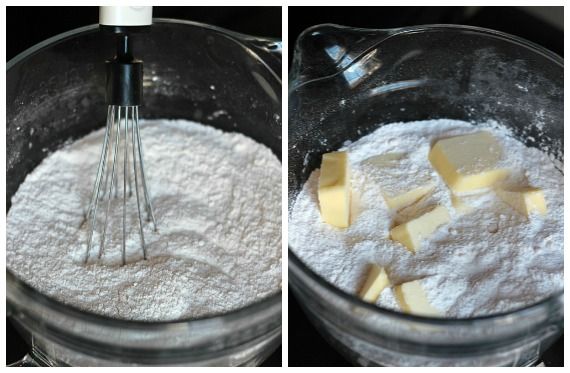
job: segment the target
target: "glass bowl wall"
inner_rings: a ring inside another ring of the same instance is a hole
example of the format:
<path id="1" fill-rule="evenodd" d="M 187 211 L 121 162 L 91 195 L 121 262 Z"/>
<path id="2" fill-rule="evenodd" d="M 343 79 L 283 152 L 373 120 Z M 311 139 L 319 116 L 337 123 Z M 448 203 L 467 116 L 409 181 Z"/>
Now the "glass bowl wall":
<path id="1" fill-rule="evenodd" d="M 280 344 L 281 326 L 281 292 L 241 310 L 209 318 L 158 323 L 129 322 L 109 319 L 66 306 L 40 294 L 23 283 L 11 272 L 7 271 L 7 303 L 8 313 L 33 347 L 31 353 L 21 364 L 80 365 L 258 365 Z M 136 36 L 134 48 L 136 55 L 144 61 L 144 98 L 140 112 L 142 118 L 188 119 L 207 124 L 223 130 L 240 132 L 267 146 L 281 159 L 281 42 L 243 35 L 203 24 L 174 20 L 156 19 L 150 32 Z M 114 43 L 110 36 L 99 32 L 97 24 L 56 36 L 31 48 L 10 61 L 7 68 L 7 200 L 9 209 L 11 198 L 25 178 L 47 155 L 67 142 L 104 126 L 106 113 L 104 92 L 105 80 L 104 61 L 114 55 Z"/>
<path id="2" fill-rule="evenodd" d="M 340 148 L 347 140 L 354 141 L 387 123 L 446 118 L 478 123 L 493 119 L 508 126 L 516 137 L 528 146 L 540 148 L 555 159 L 563 163 L 563 60 L 558 56 L 525 40 L 495 31 L 464 26 L 433 25 L 387 30 L 356 29 L 334 25 L 319 25 L 306 30 L 297 41 L 290 79 L 289 100 L 288 189 L 289 211 L 303 185 L 313 170 L 319 167 L 322 154 Z M 290 247 L 289 254 L 289 279 L 291 287 L 310 319 L 330 342 L 356 364 L 397 366 L 458 365 L 531 365 L 563 331 L 563 294 L 555 294 L 541 303 L 515 312 L 472 319 L 454 320 L 416 317 L 382 309 L 366 303 L 333 287 L 301 261 Z"/>

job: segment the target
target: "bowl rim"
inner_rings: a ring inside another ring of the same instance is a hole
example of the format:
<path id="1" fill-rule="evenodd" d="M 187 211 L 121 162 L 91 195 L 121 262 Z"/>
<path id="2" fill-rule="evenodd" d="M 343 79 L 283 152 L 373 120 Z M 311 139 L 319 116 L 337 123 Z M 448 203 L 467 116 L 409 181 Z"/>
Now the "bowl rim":
<path id="1" fill-rule="evenodd" d="M 241 320 L 250 318 L 255 314 L 278 307 L 279 312 L 275 312 L 272 316 L 281 314 L 282 306 L 282 289 L 244 307 L 224 313 L 219 313 L 200 317 L 158 321 L 149 321 L 118 319 L 84 310 L 75 306 L 66 304 L 50 296 L 41 293 L 20 279 L 6 267 L 6 294 L 7 302 L 11 303 L 9 294 L 18 293 L 25 296 L 40 307 L 47 307 L 63 315 L 89 323 L 104 324 L 105 326 L 125 329 L 153 331 L 171 330 L 176 327 L 184 327 L 192 325 L 197 327 L 201 324 L 206 325 L 217 323 L 231 323 Z M 228 30 L 220 27 L 192 21 L 166 18 L 153 18 L 153 23 L 186 25 L 204 28 L 220 33 L 230 38 L 241 46 L 250 50 L 253 46 L 244 42 L 277 43 L 278 39 L 259 37 Z M 97 31 L 100 24 L 92 24 L 70 30 L 56 35 L 40 42 L 20 53 L 7 62 L 6 67 L 7 72 L 22 61 L 45 48 L 70 38 Z M 279 72 L 274 71 L 263 59 L 253 51 L 254 57 L 268 69 L 280 84 L 282 84 Z M 282 320 L 279 316 L 279 326 Z"/>
<path id="2" fill-rule="evenodd" d="M 221 27 L 193 21 L 168 18 L 153 18 L 153 24 L 177 24 L 198 27 L 217 32 L 229 38 L 241 46 L 251 52 L 252 56 L 269 71 L 279 84 L 283 83 L 280 75 L 281 71 L 276 71 L 268 65 L 266 61 L 257 53 L 261 47 L 269 45 L 279 47 L 269 53 L 281 54 L 281 40 L 275 38 L 255 36 L 226 29 Z M 77 28 L 55 35 L 36 44 L 23 51 L 15 56 L 6 63 L 6 70 L 8 71 L 22 61 L 44 48 L 73 37 L 95 32 L 99 29 L 99 24 L 92 24 Z M 259 44 L 260 46 L 254 45 Z"/>
<path id="3" fill-rule="evenodd" d="M 289 95 L 300 88 L 314 81 L 320 81 L 326 79 L 331 78 L 338 73 L 347 69 L 380 44 L 391 38 L 408 34 L 432 32 L 437 31 L 448 31 L 469 32 L 488 37 L 508 42 L 530 50 L 541 55 L 562 68 L 564 67 L 564 59 L 559 55 L 540 45 L 520 37 L 500 31 L 481 27 L 457 24 L 426 24 L 383 29 L 379 28 L 363 28 L 347 26 L 331 23 L 325 23 L 312 26 L 302 31 L 296 39 L 294 44 L 292 60 L 290 68 L 290 76 L 288 90 Z M 301 70 L 301 41 L 309 34 L 326 27 L 348 32 L 364 32 L 368 34 L 372 32 L 377 33 L 378 41 L 369 46 L 364 50 L 348 64 L 334 74 L 329 76 L 319 77 L 298 83 L 298 79 L 295 75 Z"/>
<path id="4" fill-rule="evenodd" d="M 364 28 L 348 26 L 332 23 L 324 23 L 311 26 L 302 31 L 295 42 L 295 48 L 299 41 L 307 34 L 324 27 L 331 27 L 336 29 L 350 31 L 375 32 L 389 36 L 425 31 L 448 30 L 459 31 L 463 30 L 491 36 L 520 44 L 530 49 L 535 49 L 558 63 L 563 64 L 563 57 L 536 43 L 521 37 L 501 31 L 483 27 L 459 24 L 435 23 L 389 28 Z"/>

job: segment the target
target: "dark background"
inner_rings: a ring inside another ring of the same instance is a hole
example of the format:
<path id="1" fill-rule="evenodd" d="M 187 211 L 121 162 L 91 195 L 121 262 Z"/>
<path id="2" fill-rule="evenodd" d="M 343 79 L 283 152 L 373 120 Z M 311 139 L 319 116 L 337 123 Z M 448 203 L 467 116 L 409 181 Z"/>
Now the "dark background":
<path id="1" fill-rule="evenodd" d="M 98 7 L 79 6 L 77 7 L 7 7 L 6 17 L 7 43 L 6 59 L 8 60 L 39 42 L 63 32 L 87 25 L 98 23 Z M 171 18 L 195 21 L 219 26 L 230 30 L 252 35 L 281 38 L 281 7 L 153 7 L 153 18 Z"/>
<path id="2" fill-rule="evenodd" d="M 542 18 L 539 14 L 548 13 L 561 24 L 563 11 L 562 7 L 546 9 L 535 9 L 531 11 L 516 7 L 328 7 L 324 8 L 302 7 L 289 7 L 289 62 L 293 54 L 294 42 L 302 31 L 311 26 L 324 23 L 334 23 L 347 26 L 366 28 L 391 28 L 415 25 L 442 23 L 460 24 L 476 26 L 498 30 L 521 37 L 543 46 L 562 56 L 564 46 L 562 29 L 556 27 L 556 23 L 550 23 Z M 288 311 L 289 323 L 288 352 L 289 366 L 350 366 L 349 362 L 327 344 L 310 323 L 305 316 L 292 292 L 289 292 L 289 306 Z M 563 366 L 563 336 L 542 356 L 546 366 Z"/>
<path id="3" fill-rule="evenodd" d="M 6 16 L 7 21 L 6 50 L 6 56 L 9 60 L 33 45 L 57 34 L 90 24 L 98 23 L 98 7 L 7 7 Z M 258 36 L 281 37 L 281 7 L 153 7 L 153 14 L 154 18 L 172 18 L 190 20 L 219 26 L 234 31 Z M 28 350 L 28 346 L 19 336 L 9 319 L 7 319 L 6 332 L 6 359 L 8 364 L 13 363 L 25 355 Z M 281 346 L 264 362 L 263 366 L 281 366 Z"/>

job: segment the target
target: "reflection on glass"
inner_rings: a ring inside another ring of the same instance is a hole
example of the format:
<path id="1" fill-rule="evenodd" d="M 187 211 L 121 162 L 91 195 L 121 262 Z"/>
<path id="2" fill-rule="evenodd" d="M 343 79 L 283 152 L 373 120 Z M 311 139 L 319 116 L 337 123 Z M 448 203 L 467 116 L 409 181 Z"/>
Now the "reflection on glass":
<path id="1" fill-rule="evenodd" d="M 333 45 L 325 48 L 325 51 L 330 58 L 335 61 L 340 69 L 345 69 L 342 73 L 345 79 L 351 88 L 355 87 L 364 80 L 365 77 L 373 73 L 383 65 L 376 57 L 376 48 L 363 56 L 357 55 L 353 55 L 344 48 L 338 45 Z"/>
<path id="2" fill-rule="evenodd" d="M 391 83 L 379 86 L 370 90 L 369 92 L 369 96 L 374 96 L 379 95 L 390 92 L 408 89 L 409 88 L 415 88 L 421 86 L 425 84 L 430 80 L 426 79 L 419 79 L 417 80 L 410 80 Z"/>

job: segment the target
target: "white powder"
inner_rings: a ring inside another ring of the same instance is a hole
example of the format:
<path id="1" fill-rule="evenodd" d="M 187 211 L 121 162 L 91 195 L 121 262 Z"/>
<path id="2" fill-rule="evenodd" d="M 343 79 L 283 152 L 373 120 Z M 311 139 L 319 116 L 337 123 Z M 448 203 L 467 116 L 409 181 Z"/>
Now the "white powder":
<path id="1" fill-rule="evenodd" d="M 388 124 L 342 149 L 348 151 L 351 170 L 352 195 L 351 226 L 346 229 L 339 229 L 323 223 L 320 218 L 317 193 L 319 170 L 314 171 L 297 197 L 289 217 L 289 243 L 291 248 L 309 267 L 339 288 L 350 293 L 356 293 L 364 281 L 368 263 L 374 263 L 386 267 L 391 281 L 396 284 L 421 278 L 429 301 L 449 317 L 468 317 L 510 310 L 534 303 L 563 288 L 563 175 L 546 153 L 526 146 L 510 136 L 509 130 L 495 123 L 486 123 L 475 126 L 451 119 Z M 492 191 L 468 196 L 466 201 L 475 208 L 471 213 L 460 216 L 452 208 L 449 190 L 428 162 L 428 153 L 431 145 L 438 138 L 476 132 L 482 129 L 491 131 L 503 146 L 505 158 L 501 162 L 509 167 L 513 174 L 508 182 L 524 182 L 543 189 L 548 207 L 548 216 L 531 215 L 529 221 L 499 199 Z M 389 230 L 395 218 L 394 213 L 388 210 L 381 193 L 379 174 L 367 172 L 367 158 L 391 152 L 407 153 L 414 165 L 400 171 L 413 180 L 416 174 L 428 171 L 436 184 L 435 191 L 426 203 L 439 203 L 445 205 L 452 213 L 452 222 L 442 226 L 428 239 L 423 241 L 421 248 L 415 255 L 406 250 L 403 246 L 389 239 Z M 377 305 L 392 309 L 399 309 L 391 288 L 383 290 Z"/>
<path id="2" fill-rule="evenodd" d="M 97 131 L 47 157 L 26 179 L 12 199 L 12 206 L 7 217 L 7 267 L 20 278 L 39 291 L 58 300 L 85 310 L 115 318 L 138 320 L 169 320 L 200 317 L 238 309 L 279 291 L 281 284 L 281 164 L 268 148 L 240 134 L 224 132 L 192 122 L 157 120 L 142 122 L 141 133 L 145 154 L 145 166 L 159 233 L 154 233 L 150 222 L 144 227 L 149 260 L 142 260 L 134 192 L 128 203 L 127 265 L 120 266 L 122 227 L 122 196 L 112 208 L 108 232 L 110 236 L 101 261 L 96 260 L 97 243 L 88 265 L 83 264 L 86 248 L 88 224 L 81 224 L 91 196 L 104 131 Z"/>

